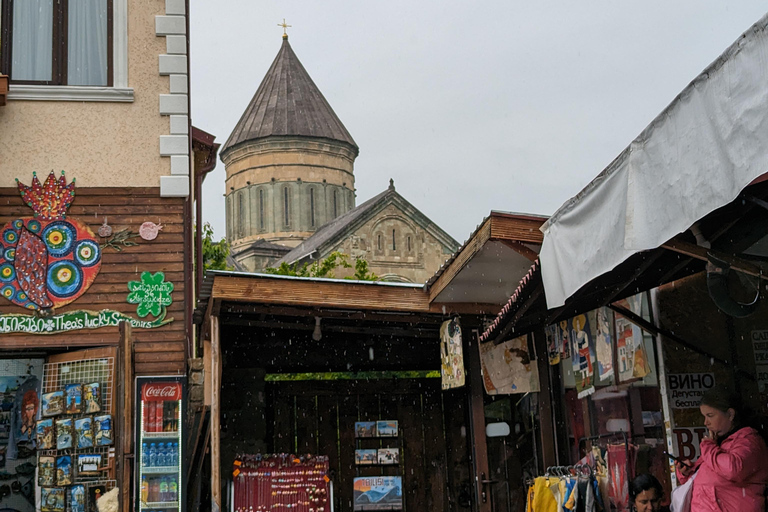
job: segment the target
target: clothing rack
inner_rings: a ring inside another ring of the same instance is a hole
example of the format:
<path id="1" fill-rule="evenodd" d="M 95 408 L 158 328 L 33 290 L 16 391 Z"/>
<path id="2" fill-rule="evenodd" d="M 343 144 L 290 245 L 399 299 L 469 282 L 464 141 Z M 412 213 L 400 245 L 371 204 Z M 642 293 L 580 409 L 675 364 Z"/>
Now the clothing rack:
<path id="1" fill-rule="evenodd" d="M 606 440 L 610 438 L 616 438 L 620 436 L 625 447 L 626 471 L 626 477 L 629 481 L 631 475 L 630 468 L 629 441 L 627 433 L 623 431 L 590 436 L 580 438 L 578 447 L 579 449 L 579 453 L 581 453 L 582 443 L 589 441 L 589 442 L 601 440 Z"/>

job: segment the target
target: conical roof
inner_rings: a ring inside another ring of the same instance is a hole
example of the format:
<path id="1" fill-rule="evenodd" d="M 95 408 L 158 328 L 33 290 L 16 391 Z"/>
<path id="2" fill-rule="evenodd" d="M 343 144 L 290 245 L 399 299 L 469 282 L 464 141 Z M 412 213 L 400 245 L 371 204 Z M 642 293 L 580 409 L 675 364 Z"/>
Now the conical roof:
<path id="1" fill-rule="evenodd" d="M 302 65 L 285 37 L 280 50 L 254 96 L 222 149 L 222 153 L 242 142 L 272 136 L 299 136 L 323 138 L 348 143 L 358 152 L 358 147 L 351 136 Z"/>

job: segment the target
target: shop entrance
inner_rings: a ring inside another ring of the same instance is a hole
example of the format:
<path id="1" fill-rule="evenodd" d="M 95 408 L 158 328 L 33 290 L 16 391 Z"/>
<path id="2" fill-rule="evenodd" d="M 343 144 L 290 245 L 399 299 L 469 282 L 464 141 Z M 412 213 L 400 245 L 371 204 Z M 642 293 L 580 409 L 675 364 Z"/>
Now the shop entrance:
<path id="1" fill-rule="evenodd" d="M 356 509 L 353 493 L 355 478 L 386 476 L 401 477 L 403 510 L 429 511 L 469 510 L 470 491 L 465 419 L 463 394 L 441 392 L 439 379 L 372 379 L 358 380 L 275 382 L 268 384 L 269 411 L 273 416 L 268 434 L 273 452 L 328 455 L 334 486 L 334 511 L 351 512 Z M 390 427 L 397 421 L 396 432 L 373 432 L 371 438 L 359 428 L 366 422 L 387 422 Z M 368 454 L 379 452 L 373 463 L 364 459 L 363 450 Z"/>

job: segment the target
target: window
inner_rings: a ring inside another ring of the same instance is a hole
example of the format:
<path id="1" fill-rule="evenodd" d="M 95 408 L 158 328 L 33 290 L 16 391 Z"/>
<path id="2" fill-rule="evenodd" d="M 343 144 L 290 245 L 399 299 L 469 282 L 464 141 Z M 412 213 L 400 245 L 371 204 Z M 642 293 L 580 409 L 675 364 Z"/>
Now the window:
<path id="1" fill-rule="evenodd" d="M 338 215 L 338 193 L 335 189 L 333 192 L 333 216 L 335 219 Z"/>
<path id="2" fill-rule="evenodd" d="M 259 203 L 259 222 L 260 228 L 262 231 L 265 227 L 264 214 L 264 204 L 263 189 L 259 189 L 259 195 L 258 199 Z"/>
<path id="3" fill-rule="evenodd" d="M 314 190 L 312 187 L 310 190 L 310 223 L 313 228 L 315 225 L 315 209 Z"/>
<path id="4" fill-rule="evenodd" d="M 243 194 L 238 192 L 238 215 L 237 219 L 238 229 L 238 236 L 242 238 L 245 234 L 245 207 L 243 199 Z"/>
<path id="5" fill-rule="evenodd" d="M 0 69 L 9 74 L 13 84 L 95 86 L 113 86 L 113 0 L 4 0 L 2 4 L 2 31 L 0 35 Z"/>
<path id="6" fill-rule="evenodd" d="M 395 251 L 396 251 L 396 232 L 393 228 L 392 233 L 392 250 Z"/>
<path id="7" fill-rule="evenodd" d="M 284 194 L 284 224 L 287 228 L 290 224 L 290 214 L 289 210 L 290 206 L 289 201 L 289 192 L 288 187 L 283 188 Z"/>
<path id="8" fill-rule="evenodd" d="M 411 252 L 411 236 L 407 236 L 407 240 L 406 238 L 407 244 L 407 251 L 410 252 Z"/>
<path id="9" fill-rule="evenodd" d="M 382 236 L 380 233 L 377 237 L 377 247 L 380 252 L 382 249 Z"/>

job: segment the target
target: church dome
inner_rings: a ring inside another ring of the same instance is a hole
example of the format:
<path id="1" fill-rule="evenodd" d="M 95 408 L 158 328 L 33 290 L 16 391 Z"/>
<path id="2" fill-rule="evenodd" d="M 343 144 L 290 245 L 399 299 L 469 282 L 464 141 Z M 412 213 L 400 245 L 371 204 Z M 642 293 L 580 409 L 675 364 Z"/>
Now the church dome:
<path id="1" fill-rule="evenodd" d="M 281 48 L 251 101 L 221 151 L 222 156 L 232 148 L 243 142 L 274 136 L 294 136 L 327 139 L 349 144 L 356 156 L 358 152 L 358 146 L 311 78 L 293 51 L 285 36 Z"/>

